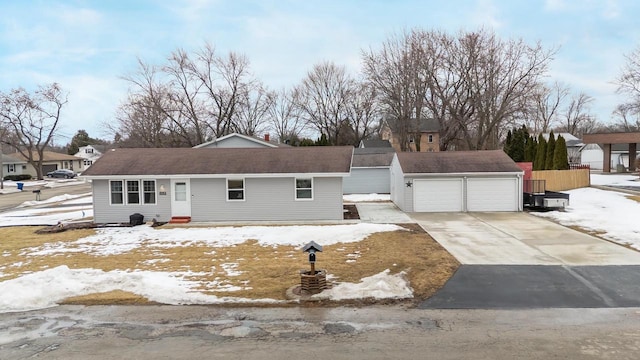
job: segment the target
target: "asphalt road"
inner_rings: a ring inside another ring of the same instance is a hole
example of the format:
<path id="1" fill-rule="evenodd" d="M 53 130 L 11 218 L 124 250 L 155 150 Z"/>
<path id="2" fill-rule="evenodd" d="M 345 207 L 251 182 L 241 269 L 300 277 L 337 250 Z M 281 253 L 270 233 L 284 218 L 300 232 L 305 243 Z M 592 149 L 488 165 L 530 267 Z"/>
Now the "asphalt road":
<path id="1" fill-rule="evenodd" d="M 548 308 L 601 308 L 624 307 L 640 307 L 640 266 L 546 266 L 524 265 L 462 265 L 440 291 L 419 305 L 423 309 L 521 309 Z"/>
<path id="2" fill-rule="evenodd" d="M 42 188 L 40 194 L 41 200 L 46 200 L 52 197 L 65 194 L 81 194 L 91 192 L 91 183 L 79 181 L 73 185 L 68 185 L 50 188 Z M 35 200 L 35 194 L 31 191 L 36 188 L 26 187 L 25 191 L 5 194 L 0 194 L 0 212 L 6 211 L 16 207 L 26 201 L 30 201 Z"/>
<path id="3" fill-rule="evenodd" d="M 0 314 L 0 359 L 7 360 L 38 358 L 47 359 L 260 359 L 483 359 L 637 359 L 640 346 L 640 309 L 560 309 L 511 311 L 479 310 L 416 310 L 396 306 L 356 308 L 299 307 L 274 309 L 264 308 L 228 308 L 193 306 L 99 306 L 94 307 L 64 306 L 55 308 L 24 313 Z"/>

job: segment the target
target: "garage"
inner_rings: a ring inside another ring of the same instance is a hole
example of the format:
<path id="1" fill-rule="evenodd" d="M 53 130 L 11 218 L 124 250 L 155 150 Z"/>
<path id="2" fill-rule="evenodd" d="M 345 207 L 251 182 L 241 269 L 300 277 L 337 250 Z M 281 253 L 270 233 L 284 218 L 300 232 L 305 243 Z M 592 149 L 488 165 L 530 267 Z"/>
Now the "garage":
<path id="1" fill-rule="evenodd" d="M 391 199 L 402 211 L 411 212 L 503 212 L 522 211 L 522 180 L 523 172 L 512 159 L 501 150 L 491 150 L 487 151 L 461 151 L 418 153 L 397 153 L 391 164 Z"/>
<path id="2" fill-rule="evenodd" d="M 370 194 L 374 193 L 383 194 L 390 194 L 390 165 L 395 153 L 392 148 L 388 148 L 355 148 L 353 154 L 351 171 L 349 176 L 343 179 L 343 194 Z"/>
<path id="3" fill-rule="evenodd" d="M 413 184 L 414 188 L 414 212 L 460 212 L 464 210 L 463 205 L 463 179 L 460 178 L 456 179 L 416 179 Z"/>
<path id="4" fill-rule="evenodd" d="M 44 163 L 42 166 L 44 176 L 45 175 L 49 172 L 51 172 L 57 170 L 58 166 L 55 164 L 48 164 L 46 165 Z"/>
<path id="5" fill-rule="evenodd" d="M 467 178 L 467 211 L 473 212 L 492 211 L 518 211 L 518 202 L 519 198 L 518 183 L 518 178 Z"/>

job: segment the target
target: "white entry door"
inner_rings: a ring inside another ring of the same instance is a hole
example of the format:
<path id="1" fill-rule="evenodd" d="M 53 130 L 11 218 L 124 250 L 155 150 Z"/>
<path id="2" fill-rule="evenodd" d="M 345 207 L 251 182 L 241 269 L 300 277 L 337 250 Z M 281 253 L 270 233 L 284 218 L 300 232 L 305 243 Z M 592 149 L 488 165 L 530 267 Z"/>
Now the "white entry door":
<path id="1" fill-rule="evenodd" d="M 171 196 L 172 216 L 191 216 L 191 202 L 190 183 L 189 179 L 171 179 Z"/>

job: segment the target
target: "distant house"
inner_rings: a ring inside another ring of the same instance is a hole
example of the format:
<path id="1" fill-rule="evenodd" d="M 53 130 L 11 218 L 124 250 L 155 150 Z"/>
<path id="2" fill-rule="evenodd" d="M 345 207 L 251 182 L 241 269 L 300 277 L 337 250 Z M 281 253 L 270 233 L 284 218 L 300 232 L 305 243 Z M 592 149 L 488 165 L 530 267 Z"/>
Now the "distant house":
<path id="1" fill-rule="evenodd" d="M 83 159 L 75 156 L 66 154 L 49 151 L 43 151 L 43 176 L 46 176 L 47 173 L 58 169 L 68 169 L 77 172 L 83 167 Z M 23 171 L 23 173 L 29 174 L 34 177 L 38 176 L 36 170 L 32 165 L 27 163 L 26 167 Z M 18 158 L 27 161 L 26 157 L 19 153 L 13 154 Z M 34 152 L 34 162 L 39 160 L 38 154 Z"/>
<path id="2" fill-rule="evenodd" d="M 82 172 L 92 165 L 96 160 L 100 158 L 105 151 L 107 146 L 101 145 L 88 145 L 86 146 L 79 147 L 78 152 L 73 156 L 79 157 L 83 159 L 81 167 L 76 171 Z"/>
<path id="3" fill-rule="evenodd" d="M 231 133 L 233 134 L 226 135 L 208 142 L 194 146 L 194 148 L 252 148 L 256 147 L 267 148 L 287 147 L 290 145 L 275 143 L 271 140 L 269 134 L 265 134 L 264 139 L 260 139 L 255 137 L 236 133 Z"/>
<path id="4" fill-rule="evenodd" d="M 420 135 L 419 143 L 420 141 L 420 152 L 438 152 L 440 148 L 439 146 L 440 138 L 439 139 L 440 126 L 437 119 L 421 119 L 418 123 L 418 128 Z M 398 134 L 393 133 L 390 126 L 386 125 L 382 129 L 381 138 L 384 140 L 388 140 L 397 152 L 401 151 Z M 414 137 L 410 137 L 409 142 L 410 143 L 409 150 L 413 152 L 417 151 L 416 142 L 418 141 Z M 411 120 L 411 124 L 415 124 L 415 120 Z"/>
<path id="5" fill-rule="evenodd" d="M 349 176 L 353 147 L 293 147 L 271 148 L 260 147 L 256 148 L 201 148 L 117 149 L 109 150 L 88 169 L 83 173 L 84 177 L 92 180 L 95 221 L 100 223 L 111 222 L 127 222 L 131 214 L 140 213 L 148 220 L 154 218 L 159 221 L 180 220 L 186 219 L 200 222 L 213 221 L 248 221 L 341 220 L 343 216 L 342 191 L 343 177 Z"/>
<path id="6" fill-rule="evenodd" d="M 587 144 L 582 146 L 581 151 L 581 163 L 590 165 L 590 169 L 603 170 L 604 149 L 598 144 Z M 629 168 L 629 144 L 611 144 L 611 158 L 610 169 L 617 169 L 619 165 Z M 640 143 L 636 143 L 636 149 L 640 149 Z"/>
<path id="7" fill-rule="evenodd" d="M 556 141 L 560 135 L 562 136 L 566 142 L 568 159 L 570 163 L 578 164 L 579 163 L 584 163 L 581 159 L 581 153 L 585 145 L 581 140 L 570 133 L 558 133 L 554 135 Z M 550 133 L 542 133 L 543 137 L 548 141 Z"/>
<path id="8" fill-rule="evenodd" d="M 390 167 L 395 151 L 391 146 L 387 147 L 363 147 L 354 149 L 353 158 L 350 175 L 344 179 L 343 190 L 344 194 L 368 194 L 373 193 L 386 194 L 390 193 Z M 384 141 L 388 144 L 388 141 Z"/>
<path id="9" fill-rule="evenodd" d="M 523 172 L 512 159 L 501 150 L 489 151 L 461 151 L 421 153 L 400 152 L 394 155 L 391 166 L 391 199 L 401 209 L 408 212 L 449 212 L 522 211 L 523 207 L 522 178 Z"/>
<path id="10" fill-rule="evenodd" d="M 27 167 L 27 162 L 18 158 L 14 156 L 4 154 L 0 154 L 2 157 L 2 176 L 4 177 L 8 175 L 20 175 L 26 173 Z"/>

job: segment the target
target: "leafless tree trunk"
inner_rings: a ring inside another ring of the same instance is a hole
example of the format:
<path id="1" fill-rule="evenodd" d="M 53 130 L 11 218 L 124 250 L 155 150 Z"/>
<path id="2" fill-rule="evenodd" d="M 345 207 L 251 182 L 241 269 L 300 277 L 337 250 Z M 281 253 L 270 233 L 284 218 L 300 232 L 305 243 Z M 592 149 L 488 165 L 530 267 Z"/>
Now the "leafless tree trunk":
<path id="1" fill-rule="evenodd" d="M 299 138 L 306 127 L 306 123 L 301 115 L 300 107 L 298 106 L 299 100 L 299 95 L 296 90 L 288 91 L 283 89 L 274 95 L 274 100 L 268 110 L 268 118 L 270 123 L 270 127 L 275 133 L 280 142 L 287 143 L 295 140 Z"/>
<path id="2" fill-rule="evenodd" d="M 616 80 L 618 87 L 618 93 L 628 96 L 628 101 L 623 105 L 628 113 L 635 114 L 640 114 L 640 46 L 629 54 L 625 55 L 627 61 L 621 73 Z"/>
<path id="3" fill-rule="evenodd" d="M 580 93 L 572 98 L 564 112 L 564 124 L 560 129 L 580 138 L 582 132 L 581 129 L 582 125 L 587 123 L 593 118 L 589 113 L 590 105 L 593 101 L 592 97 L 584 93 Z"/>
<path id="4" fill-rule="evenodd" d="M 21 88 L 11 90 L 8 94 L 0 93 L 0 118 L 8 133 L 8 137 L 3 137 L 3 141 L 25 157 L 30 164 L 36 169 L 36 175 L 38 179 L 43 179 L 42 163 L 44 150 L 51 142 L 56 133 L 61 114 L 61 109 L 67 102 L 67 94 L 63 92 L 57 82 L 46 86 L 41 86 L 32 94 Z"/>
<path id="5" fill-rule="evenodd" d="M 540 84 L 533 94 L 531 108 L 531 121 L 527 123 L 534 134 L 547 133 L 556 126 L 560 122 L 559 118 L 562 105 L 569 94 L 569 89 L 565 86 L 555 81 L 551 86 Z"/>
<path id="6" fill-rule="evenodd" d="M 251 86 L 250 91 L 245 92 L 239 96 L 239 100 L 236 113 L 233 127 L 235 132 L 251 136 L 255 136 L 265 131 L 268 125 L 267 118 L 269 111 L 273 106 L 275 99 L 275 93 L 267 90 L 261 85 Z"/>
<path id="7" fill-rule="evenodd" d="M 345 68 L 330 62 L 316 64 L 303 80 L 296 90 L 300 95 L 298 101 L 299 110 L 304 119 L 319 132 L 326 135 L 330 145 L 336 145 L 345 121 L 348 121 L 347 107 L 352 98 L 354 89 L 354 80 L 347 75 Z"/>

